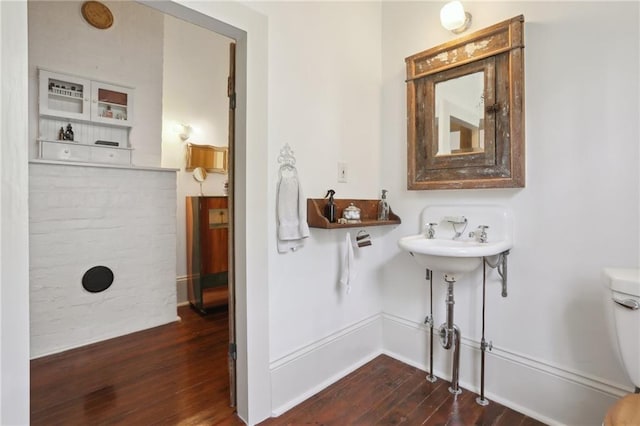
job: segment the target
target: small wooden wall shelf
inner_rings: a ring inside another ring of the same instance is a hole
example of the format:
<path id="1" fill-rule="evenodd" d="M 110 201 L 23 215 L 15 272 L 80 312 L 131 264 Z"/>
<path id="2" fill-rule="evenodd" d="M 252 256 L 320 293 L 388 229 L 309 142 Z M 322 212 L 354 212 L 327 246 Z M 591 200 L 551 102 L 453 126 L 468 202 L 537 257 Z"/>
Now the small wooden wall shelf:
<path id="1" fill-rule="evenodd" d="M 379 200 L 343 199 L 333 199 L 336 206 L 336 217 L 341 218 L 344 209 L 352 203 L 357 207 L 361 209 L 361 222 L 357 223 L 332 223 L 323 215 L 324 209 L 329 199 L 313 199 L 309 198 L 307 201 L 307 221 L 309 226 L 315 228 L 320 228 L 331 229 L 361 227 L 374 226 L 393 225 L 401 223 L 401 219 L 390 210 L 389 215 L 389 220 L 383 221 L 377 220 Z"/>

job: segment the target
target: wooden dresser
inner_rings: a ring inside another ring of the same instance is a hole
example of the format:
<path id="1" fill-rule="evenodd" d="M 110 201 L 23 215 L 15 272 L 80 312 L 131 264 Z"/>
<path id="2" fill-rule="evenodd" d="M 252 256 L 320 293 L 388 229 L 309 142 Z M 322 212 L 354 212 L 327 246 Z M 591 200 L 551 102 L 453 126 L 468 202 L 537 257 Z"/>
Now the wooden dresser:
<path id="1" fill-rule="evenodd" d="M 224 196 L 188 196 L 186 200 L 186 226 L 187 274 L 188 298 L 193 307 L 203 313 L 210 308 L 228 303 L 228 249 L 229 245 L 228 230 L 228 198 Z"/>

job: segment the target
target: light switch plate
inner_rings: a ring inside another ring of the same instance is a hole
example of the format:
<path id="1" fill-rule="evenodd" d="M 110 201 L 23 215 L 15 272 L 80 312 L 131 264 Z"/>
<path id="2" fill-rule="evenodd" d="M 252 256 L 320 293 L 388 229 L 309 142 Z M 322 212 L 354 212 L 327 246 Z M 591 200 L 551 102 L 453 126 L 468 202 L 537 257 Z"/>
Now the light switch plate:
<path id="1" fill-rule="evenodd" d="M 345 162 L 338 162 L 338 182 L 342 183 L 346 183 L 347 181 L 347 163 Z"/>

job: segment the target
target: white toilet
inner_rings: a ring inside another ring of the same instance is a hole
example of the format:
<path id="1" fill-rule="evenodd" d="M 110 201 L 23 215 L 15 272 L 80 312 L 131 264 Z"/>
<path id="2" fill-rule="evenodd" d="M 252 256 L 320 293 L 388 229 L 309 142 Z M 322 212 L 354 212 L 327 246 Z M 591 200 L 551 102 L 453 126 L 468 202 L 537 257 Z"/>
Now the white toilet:
<path id="1" fill-rule="evenodd" d="M 624 269 L 606 268 L 603 272 L 605 288 L 605 307 L 607 311 L 607 320 L 612 343 L 628 376 L 635 387 L 635 394 L 625 397 L 609 410 L 604 425 L 629 424 L 637 424 L 640 420 L 640 286 L 640 269 Z"/>

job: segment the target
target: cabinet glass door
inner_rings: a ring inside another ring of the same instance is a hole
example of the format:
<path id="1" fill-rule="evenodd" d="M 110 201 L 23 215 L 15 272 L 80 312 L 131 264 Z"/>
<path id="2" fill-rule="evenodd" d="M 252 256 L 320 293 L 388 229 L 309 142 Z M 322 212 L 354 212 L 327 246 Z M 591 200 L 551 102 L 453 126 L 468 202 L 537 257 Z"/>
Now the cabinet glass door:
<path id="1" fill-rule="evenodd" d="M 42 70 L 40 70 L 39 89 L 39 102 L 40 114 L 67 118 L 88 120 L 90 116 L 89 99 L 90 81 L 84 79 Z"/>
<path id="2" fill-rule="evenodd" d="M 105 123 L 124 126 L 131 126 L 132 116 L 132 91 L 131 89 L 100 83 L 93 82 L 92 91 L 93 97 L 92 120 Z"/>

